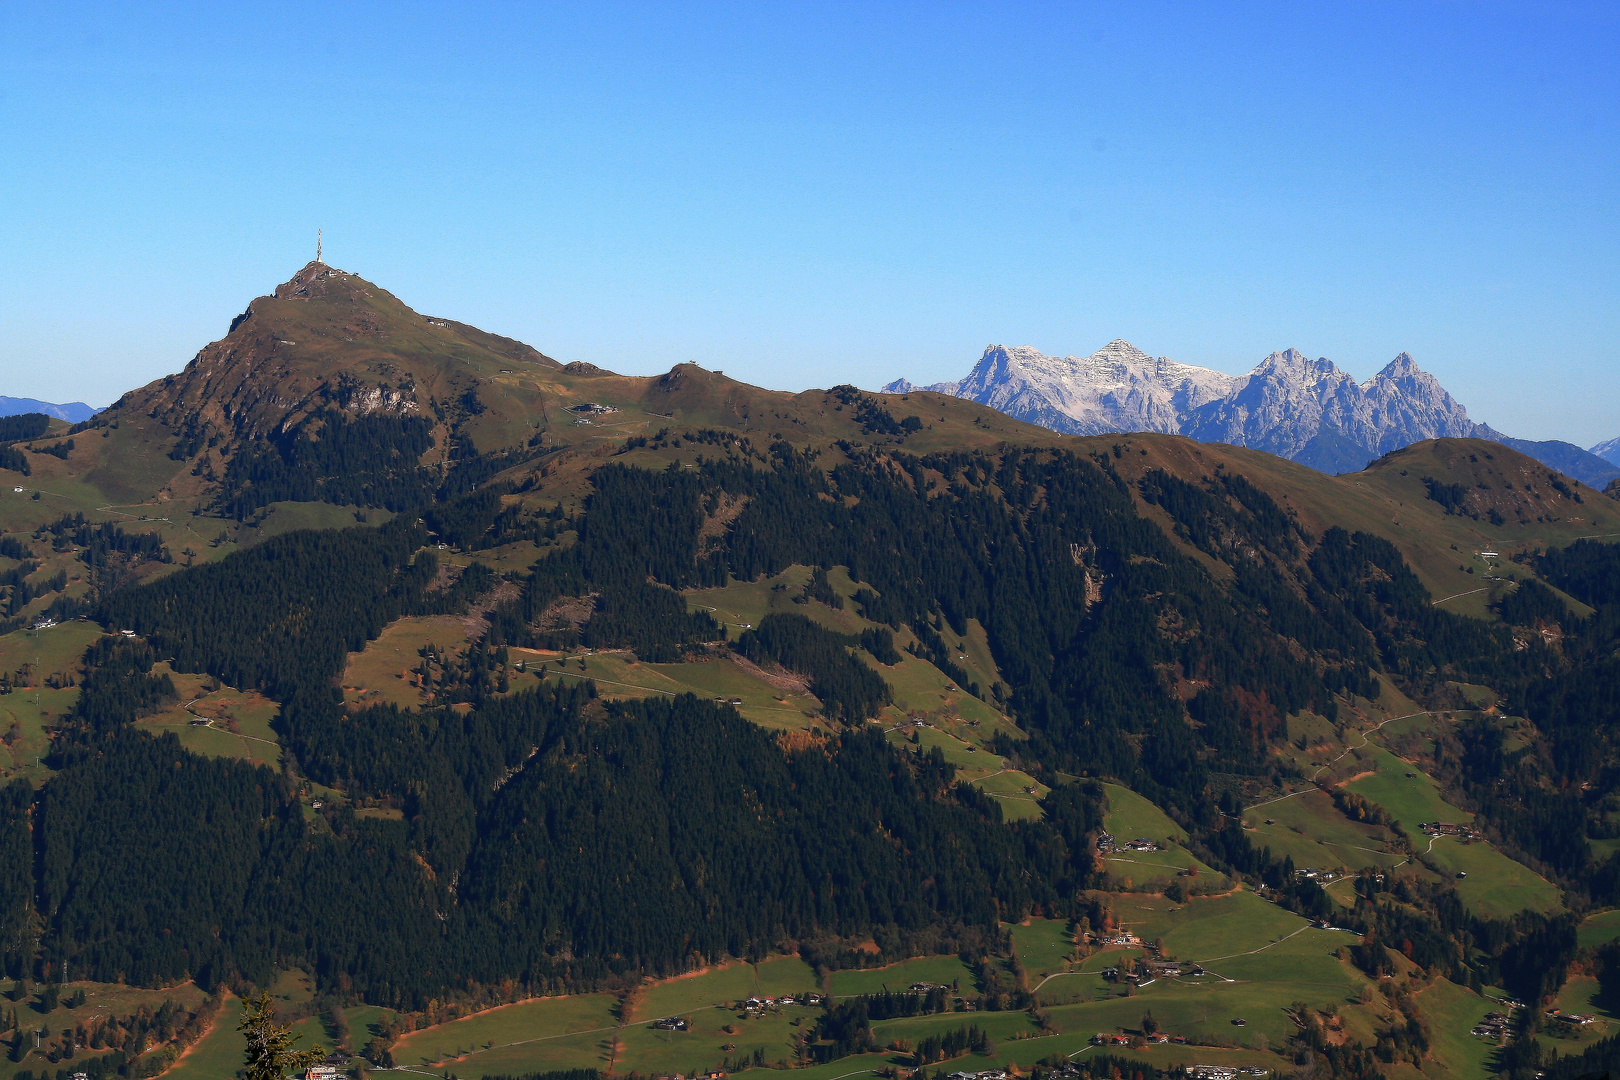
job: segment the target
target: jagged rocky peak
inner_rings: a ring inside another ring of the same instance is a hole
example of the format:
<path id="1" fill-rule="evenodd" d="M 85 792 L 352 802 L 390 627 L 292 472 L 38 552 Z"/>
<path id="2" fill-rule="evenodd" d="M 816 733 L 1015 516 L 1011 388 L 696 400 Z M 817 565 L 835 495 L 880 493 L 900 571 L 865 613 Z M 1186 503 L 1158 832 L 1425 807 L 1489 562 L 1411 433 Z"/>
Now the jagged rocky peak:
<path id="1" fill-rule="evenodd" d="M 1333 362 L 1325 357 L 1311 358 L 1296 348 L 1288 348 L 1268 355 L 1242 382 L 1246 385 L 1269 384 L 1276 387 L 1309 390 L 1326 384 L 1335 387 L 1347 382 L 1353 383 L 1353 379 Z"/>
<path id="2" fill-rule="evenodd" d="M 969 375 L 958 383 L 936 383 L 928 388 L 968 398 L 1025 420 L 1066 432 L 1089 434 L 1126 430 L 1177 431 L 1187 412 L 1228 392 L 1235 380 L 1224 373 L 1151 356 L 1123 339 L 1116 339 L 1089 356 L 1050 356 L 1031 346 L 989 345 Z"/>

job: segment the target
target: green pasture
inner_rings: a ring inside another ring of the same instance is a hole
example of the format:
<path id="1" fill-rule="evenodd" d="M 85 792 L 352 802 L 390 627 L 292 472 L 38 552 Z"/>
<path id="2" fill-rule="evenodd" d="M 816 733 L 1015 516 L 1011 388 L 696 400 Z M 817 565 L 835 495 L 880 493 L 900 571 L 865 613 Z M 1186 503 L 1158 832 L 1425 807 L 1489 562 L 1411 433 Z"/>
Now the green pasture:
<path id="1" fill-rule="evenodd" d="M 973 780 L 974 785 L 997 800 L 1002 809 L 1003 819 L 1007 821 L 1037 819 L 1044 816 L 1040 801 L 1051 790 L 1027 774 L 1017 770 L 1008 769 Z M 1035 788 L 1031 794 L 1027 788 Z"/>
<path id="2" fill-rule="evenodd" d="M 54 1032 L 60 1032 L 81 1023 L 109 1016 L 126 1017 L 145 1007 L 155 1010 L 170 999 L 192 1010 L 204 1004 L 207 995 L 194 984 L 186 983 L 163 989 L 146 989 L 119 984 L 72 980 L 62 988 L 64 998 L 78 990 L 86 993 L 85 1004 L 76 1008 L 59 1007 L 45 1017 L 31 1007 L 34 995 L 15 1003 L 0 997 L 0 1006 L 17 1011 L 19 1020 L 25 1028 L 47 1026 Z M 0 1059 L 0 1080 L 8 1080 L 17 1072 L 25 1069 L 38 1073 L 43 1069 L 53 1074 L 57 1068 L 81 1069 L 104 1051 L 85 1049 L 74 1059 L 51 1064 L 42 1056 L 30 1052 L 21 1062 L 11 1062 L 8 1055 Z M 228 1076 L 240 1063 L 241 1058 L 222 1076 Z M 9 990 L 12 980 L 2 980 Z M 9 1050 L 10 1036 L 4 1041 Z M 226 1011 L 233 1001 L 226 1003 Z"/>
<path id="3" fill-rule="evenodd" d="M 1141 838 L 1161 841 L 1167 838 L 1179 843 L 1187 840 L 1187 833 L 1154 804 L 1146 798 L 1126 787 L 1107 783 L 1103 785 L 1109 806 L 1104 819 L 1104 828 L 1120 842 Z"/>
<path id="4" fill-rule="evenodd" d="M 1620 908 L 1591 915 L 1580 924 L 1578 930 L 1578 941 L 1581 947 L 1595 946 L 1613 940 L 1620 939 Z"/>
<path id="5" fill-rule="evenodd" d="M 243 525 L 238 535 L 239 544 L 247 546 L 290 532 L 305 529 L 339 529 L 363 524 L 376 526 L 390 520 L 394 515 L 385 509 L 363 508 L 354 505 L 340 506 L 317 502 L 276 502 L 256 514 L 253 522 Z M 200 531 L 206 532 L 215 519 L 198 519 Z"/>
<path id="6" fill-rule="evenodd" d="M 1356 1001 L 1367 980 L 1335 955 L 1337 947 L 1353 938 L 1324 931 L 1307 930 L 1260 953 L 1223 962 L 1218 974 L 1155 980 L 1127 995 L 1124 987 L 1110 987 L 1107 993 L 1072 1004 L 1050 1006 L 1047 1010 L 1054 1025 L 1062 1032 L 1081 1034 L 1139 1030 L 1144 1013 L 1151 1011 L 1162 1032 L 1262 1049 L 1280 1048 L 1296 1028 L 1287 1011 L 1293 1002 L 1302 1000 L 1313 1007 L 1343 1006 Z M 1207 1047 L 1186 1047 L 1189 1052 L 1206 1053 Z M 1236 1017 L 1247 1021 L 1241 1029 L 1231 1023 Z M 1168 1047 L 1152 1047 L 1149 1053 L 1157 1055 Z"/>
<path id="7" fill-rule="evenodd" d="M 1620 850 L 1620 838 L 1588 838 L 1594 862 L 1602 862 Z"/>
<path id="8" fill-rule="evenodd" d="M 633 699 L 654 696 L 670 697 L 689 692 L 705 698 L 737 697 L 743 700 L 738 713 L 760 726 L 775 729 L 807 729 L 819 715 L 820 705 L 810 694 L 796 693 L 786 694 L 753 675 L 729 657 L 679 664 L 635 663 L 623 656 L 608 654 L 571 654 L 565 658 L 526 650 L 513 650 L 513 655 L 521 655 L 528 661 L 529 673 L 515 677 L 514 688 L 521 688 L 528 679 L 537 678 L 541 663 L 547 664 L 546 678 L 570 683 L 586 679 L 596 680 L 601 696 L 611 699 Z"/>
<path id="9" fill-rule="evenodd" d="M 460 1077 L 507 1076 L 566 1069 L 589 1068 L 605 1070 L 612 1049 L 613 1031 L 609 1030 L 539 1037 L 533 1040 L 481 1049 L 475 1047 L 469 1054 L 447 1058 L 442 1067 Z M 401 1067 L 407 1064 L 395 1054 Z"/>
<path id="10" fill-rule="evenodd" d="M 1160 888 L 1181 877 L 1180 871 L 1190 869 L 1198 871 L 1198 877 L 1182 878 L 1183 884 L 1190 888 L 1201 882 L 1221 881 L 1221 876 L 1182 847 L 1178 845 L 1153 852 L 1137 852 L 1123 851 L 1103 857 L 1109 874 L 1121 882 L 1128 880 L 1132 888 L 1151 887 Z"/>
<path id="11" fill-rule="evenodd" d="M 1454 880 L 1463 903 L 1483 915 L 1503 918 L 1525 908 L 1547 911 L 1560 904 L 1559 889 L 1485 843 L 1466 844 L 1452 837 L 1431 841 L 1421 833 L 1421 822 L 1442 820 L 1460 823 L 1472 823 L 1473 815 L 1444 801 L 1431 777 L 1381 749 L 1370 757 L 1373 773 L 1347 783 L 1345 787 L 1382 806 L 1400 823 L 1420 852 L 1429 847 L 1426 857 Z M 1456 878 L 1458 872 L 1466 873 L 1466 878 Z"/>
<path id="12" fill-rule="evenodd" d="M 999 1046 L 1015 1037 L 1033 1034 L 1038 1029 L 1026 1012 L 1010 1010 L 1001 1012 L 979 1011 L 968 1013 L 950 1012 L 873 1022 L 872 1029 L 880 1044 L 888 1045 L 899 1039 L 904 1039 L 915 1045 L 919 1040 L 971 1025 L 979 1027 Z"/>
<path id="13" fill-rule="evenodd" d="M 1359 934 L 1307 927 L 1287 934 L 1273 944 L 1222 959 L 1214 959 L 1205 965 L 1214 975 L 1243 982 L 1267 982 L 1276 978 L 1279 972 L 1286 972 L 1288 978 L 1302 987 L 1311 987 L 1320 1000 L 1336 1000 L 1333 995 L 1339 995 L 1342 1003 L 1355 1000 L 1366 980 L 1355 968 L 1338 959 L 1338 950 L 1355 944 L 1361 940 Z"/>
<path id="14" fill-rule="evenodd" d="M 1366 825 L 1349 820 L 1334 807 L 1331 796 L 1315 787 L 1296 795 L 1247 810 L 1244 819 L 1254 829 L 1249 839 L 1256 848 L 1269 847 L 1274 857 L 1291 857 L 1297 867 L 1334 868 L 1389 867 L 1405 857 L 1386 850 L 1389 834 L 1383 827 Z"/>
<path id="15" fill-rule="evenodd" d="M 973 975 L 956 955 L 946 955 L 915 958 L 881 968 L 839 970 L 831 973 L 831 990 L 835 997 L 846 997 L 902 990 L 915 982 L 926 982 L 943 985 L 956 985 L 964 997 L 976 993 L 976 982 Z"/>
<path id="16" fill-rule="evenodd" d="M 940 750 L 946 760 L 958 768 L 958 779 L 977 780 L 1004 768 L 1003 759 L 974 740 L 956 735 L 938 726 L 888 730 L 887 735 L 890 741 L 898 745 L 917 748 L 925 754 L 936 748 Z"/>
<path id="17" fill-rule="evenodd" d="M 656 672 L 704 697 L 740 698 L 742 703 L 737 710 L 747 719 L 766 728 L 806 727 L 807 714 L 819 713 L 819 706 L 814 696 L 804 693 L 786 693 L 758 678 L 728 655 L 702 661 L 679 664 L 644 664 L 636 666 L 628 676 L 633 679 L 635 673 L 647 671 Z"/>
<path id="18" fill-rule="evenodd" d="M 1295 1000 L 1324 1003 L 1338 998 L 1337 993 L 1321 994 L 1290 979 L 1229 983 L 1206 978 L 1201 980 L 1157 980 L 1128 996 L 1115 995 L 1104 999 L 1048 1007 L 1049 1019 L 1060 1031 L 1086 1037 L 1098 1032 L 1139 1031 L 1144 1017 L 1150 1011 L 1162 1032 L 1265 1050 L 1280 1047 L 1298 1029 L 1286 1011 Z M 1233 1026 L 1233 1019 L 1245 1019 L 1245 1027 Z"/>
<path id="19" fill-rule="evenodd" d="M 790 1006 L 749 1019 L 731 1010 L 704 1008 L 680 1014 L 690 1016 L 691 1028 L 685 1032 L 654 1029 L 650 1018 L 625 1026 L 619 1037 L 619 1051 L 615 1063 L 615 1072 L 666 1073 L 687 1073 L 719 1067 L 725 1058 L 751 1057 L 757 1049 L 768 1063 L 795 1061 L 794 1036 L 809 1034 L 821 1009 Z M 732 1045 L 730 1052 L 721 1048 Z"/>
<path id="20" fill-rule="evenodd" d="M 1021 735 L 1017 728 L 1004 721 L 994 708 L 970 694 L 962 687 L 956 687 L 947 676 L 932 664 L 903 651 L 905 645 L 914 640 L 908 631 L 896 635 L 896 648 L 902 650 L 900 663 L 886 667 L 869 658 L 867 662 L 884 678 L 893 691 L 894 705 L 890 711 L 895 718 L 921 716 L 937 720 L 979 721 L 984 735 L 988 736 L 995 730 L 1005 730 L 1010 734 Z"/>
<path id="21" fill-rule="evenodd" d="M 1527 908 L 1544 912 L 1551 911 L 1561 905 L 1562 893 L 1556 886 L 1504 855 L 1488 843 L 1465 843 L 1457 838 L 1443 837 L 1436 840 L 1427 857 L 1456 882 L 1458 894 L 1467 906 L 1482 915 L 1505 918 Z M 1468 874 L 1463 880 L 1455 877 L 1459 872 Z"/>
<path id="22" fill-rule="evenodd" d="M 408 672 L 423 662 L 418 650 L 431 643 L 439 652 L 451 652 L 465 648 L 468 643 L 466 627 L 460 618 L 449 616 L 403 617 L 391 623 L 359 652 L 348 655 L 341 683 L 346 701 L 368 704 L 392 703 L 403 708 L 419 708 L 422 704 L 422 691 L 408 678 Z"/>
<path id="23" fill-rule="evenodd" d="M 747 626 L 756 626 L 771 612 L 798 613 L 842 634 L 855 634 L 876 625 L 861 617 L 852 601 L 839 610 L 816 602 L 794 603 L 811 576 L 811 568 L 795 565 L 772 577 L 753 582 L 734 582 L 721 588 L 686 591 L 689 609 L 704 610 L 724 625 L 729 639 L 736 640 Z M 1020 737 L 1021 733 L 994 709 L 962 688 L 951 689 L 951 680 L 931 664 L 902 651 L 914 638 L 904 629 L 896 635 L 896 648 L 902 650 L 900 663 L 884 666 L 863 652 L 858 654 L 884 678 L 895 696 L 890 720 L 917 715 L 938 719 L 960 718 L 980 722 L 986 736 L 998 729 Z M 974 673 L 987 693 L 994 680 L 994 667 L 982 632 L 970 627 L 966 637 L 959 639 L 946 628 L 944 635 L 949 645 L 961 648 L 962 665 Z M 827 573 L 830 586 L 847 600 L 861 586 L 851 581 L 844 567 L 835 567 Z"/>
<path id="24" fill-rule="evenodd" d="M 615 999 L 607 994 L 534 999 L 500 1007 L 401 1036 L 393 1050 L 395 1061 L 402 1066 L 426 1065 L 453 1060 L 458 1063 L 454 1071 L 465 1075 L 477 1070 L 492 1074 L 507 1071 L 506 1064 L 523 1061 L 533 1066 L 518 1071 L 576 1067 L 552 1062 L 606 1060 L 598 1045 L 619 1025 L 614 1011 Z M 493 1065 L 497 1060 L 506 1063 L 498 1068 Z"/>
<path id="25" fill-rule="evenodd" d="M 1605 1038 L 1620 1033 L 1620 1002 L 1605 994 L 1596 978 L 1588 975 L 1576 975 L 1570 977 L 1557 995 L 1556 1007 L 1565 1012 L 1594 1015 L 1598 1018 L 1596 1023 L 1578 1031 L 1566 1031 L 1564 1026 L 1549 1021 L 1544 1024 L 1541 1036 L 1544 1044 L 1556 1048 L 1561 1056 L 1576 1053 Z"/>
<path id="26" fill-rule="evenodd" d="M 172 732 L 187 750 L 208 757 L 231 757 L 277 768 L 280 761 L 279 739 L 271 724 L 279 709 L 277 703 L 256 693 L 223 686 L 211 692 L 207 676 L 171 672 L 166 662 L 154 666 L 154 674 L 170 674 L 181 701 L 162 711 L 138 720 L 136 726 L 158 733 Z M 193 722 L 205 718 L 212 724 L 203 727 Z"/>
<path id="27" fill-rule="evenodd" d="M 1471 823 L 1474 815 L 1447 802 L 1440 793 L 1435 782 L 1417 766 L 1409 764 L 1382 750 L 1375 750 L 1368 763 L 1372 774 L 1348 782 L 1344 787 L 1382 806 L 1415 841 L 1422 836 L 1420 823 L 1441 820 L 1459 823 Z"/>
<path id="28" fill-rule="evenodd" d="M 163 1075 L 167 1080 L 222 1080 L 233 1076 L 243 1067 L 246 1042 L 238 1027 L 242 1019 L 243 1009 L 241 1000 L 232 995 L 225 1001 L 207 1034 L 192 1046 L 180 1061 Z"/>
<path id="29" fill-rule="evenodd" d="M 0 781 L 8 782 L 18 778 L 27 778 L 36 785 L 43 782 L 50 774 L 49 767 L 35 764 L 49 752 L 49 743 L 45 728 L 58 722 L 71 711 L 78 695 L 77 687 L 60 690 L 41 690 L 19 689 L 0 697 L 0 736 L 13 735 L 9 747 L 0 742 Z"/>
<path id="30" fill-rule="evenodd" d="M 1462 1080 L 1471 1080 L 1489 1075 L 1496 1048 L 1494 1041 L 1469 1034 L 1473 1027 L 1488 1013 L 1502 1009 L 1499 1004 L 1444 979 L 1437 979 L 1416 995 L 1416 1001 L 1429 1025 L 1432 1040 L 1431 1053 L 1435 1061 L 1449 1076 Z"/>
<path id="31" fill-rule="evenodd" d="M 185 749 L 201 756 L 216 758 L 233 758 L 276 768 L 280 764 L 280 748 L 274 739 L 262 740 L 245 737 L 215 726 L 192 726 L 188 719 L 153 717 L 137 722 L 136 726 L 154 732 L 170 732 L 175 734 Z"/>
<path id="32" fill-rule="evenodd" d="M 696 974 L 669 979 L 646 986 L 636 995 L 631 1019 L 635 1022 L 649 1022 L 665 1016 L 687 1015 L 691 1011 L 725 1006 L 754 996 L 779 996 L 819 990 L 813 970 L 797 956 L 769 958 L 757 965 L 735 962 Z"/>
<path id="33" fill-rule="evenodd" d="M 811 568 L 795 564 L 776 575 L 751 582 L 733 581 L 724 587 L 705 589 L 687 590 L 684 594 L 691 610 L 706 610 L 715 620 L 723 625 L 730 640 L 736 640 L 744 631 L 744 625 L 756 628 L 766 615 L 773 611 L 802 610 L 810 605 L 792 604 L 792 598 L 801 595 L 811 575 Z M 834 581 L 833 573 L 829 573 L 829 583 Z"/>
<path id="34" fill-rule="evenodd" d="M 1071 965 L 1068 959 L 1077 951 L 1066 920 L 1031 918 L 1025 922 L 1007 927 L 1012 938 L 1014 950 L 1032 985 L 1048 974 L 1068 970 Z"/>
<path id="35" fill-rule="evenodd" d="M 847 1057 L 823 1064 L 812 1065 L 792 1072 L 793 1080 L 869 1080 L 877 1075 L 877 1070 L 886 1068 L 891 1062 L 892 1054 L 878 1053 Z M 733 1074 L 736 1080 L 777 1080 L 781 1075 L 779 1070 L 749 1069 Z"/>
<path id="36" fill-rule="evenodd" d="M 1166 953 L 1179 959 L 1202 960 L 1242 953 L 1268 946 L 1282 937 L 1308 925 L 1305 920 L 1245 890 L 1212 897 L 1192 897 L 1183 906 L 1164 901 L 1162 906 L 1140 902 L 1125 904 L 1126 897 L 1114 897 L 1114 909 L 1119 922 L 1145 941 L 1163 940 Z"/>
<path id="37" fill-rule="evenodd" d="M 25 664 L 38 664 L 35 673 L 39 678 L 54 673 L 77 673 L 83 652 L 95 641 L 104 635 L 100 626 L 94 622 L 73 620 L 41 631 L 22 629 L 0 636 L 0 671 L 17 672 Z"/>

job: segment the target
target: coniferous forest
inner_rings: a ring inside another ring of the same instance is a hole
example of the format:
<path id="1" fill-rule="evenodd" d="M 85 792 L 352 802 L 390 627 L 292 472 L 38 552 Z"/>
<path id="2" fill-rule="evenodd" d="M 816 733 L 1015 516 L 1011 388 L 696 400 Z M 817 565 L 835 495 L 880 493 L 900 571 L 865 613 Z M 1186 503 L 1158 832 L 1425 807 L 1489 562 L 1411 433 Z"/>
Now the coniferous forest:
<path id="1" fill-rule="evenodd" d="M 1133 786 L 1184 825 L 1197 856 L 1304 915 L 1347 922 L 1367 937 L 1350 959 L 1374 976 L 1391 965 L 1380 940 L 1464 986 L 1496 985 L 1532 997 L 1557 989 L 1575 945 L 1567 916 L 1478 917 L 1442 887 L 1359 880 L 1350 912 L 1247 834 L 1222 783 L 1282 781 L 1274 753 L 1302 712 L 1333 719 L 1345 699 L 1377 697 L 1380 674 L 1418 696 L 1456 681 L 1489 682 L 1547 734 L 1550 756 L 1531 761 L 1482 724 L 1442 748 L 1443 780 L 1477 796 L 1481 818 L 1509 851 L 1591 903 L 1620 902 L 1620 863 L 1583 839 L 1611 826 L 1600 792 L 1612 766 L 1620 569 L 1611 546 L 1584 542 L 1537 557 L 1540 576 L 1593 610 L 1581 619 L 1551 590 L 1532 581 L 1503 599 L 1497 623 L 1440 610 L 1389 540 L 1337 528 L 1314 536 L 1244 477 L 1221 473 L 1199 485 L 1156 470 L 1131 485 L 1106 457 L 1023 451 L 922 456 L 850 448 L 836 468 L 781 443 L 761 458 L 658 471 L 603 465 L 577 513 L 524 520 L 504 509 L 498 487 L 464 494 L 383 485 L 420 508 L 381 525 L 293 533 L 99 597 L 89 616 L 111 631 L 85 654 L 76 708 L 55 730 L 49 784 L 0 791 L 0 964 L 10 976 L 47 977 L 63 963 L 93 979 L 144 985 L 266 983 L 277 969 L 304 967 L 326 990 L 409 1010 L 473 986 L 520 985 L 536 993 L 597 988 L 792 946 L 819 958 L 853 957 L 842 943 L 873 937 L 901 955 L 921 941 L 996 941 L 1000 925 L 1034 914 L 1078 919 L 1096 911 L 1085 891 L 1102 881 L 1092 845 L 1105 809 L 1098 776 Z M 824 730 L 790 741 L 743 720 L 731 706 L 689 696 L 609 703 L 589 681 L 533 683 L 499 693 L 489 666 L 506 647 L 556 644 L 628 650 L 653 663 L 716 648 L 803 678 L 823 706 Z M 1030 738 L 998 747 L 1052 782 L 1038 819 L 1011 822 L 938 753 L 910 753 L 864 723 L 893 699 L 879 669 L 901 662 L 897 633 L 966 690 L 1006 709 Z M 346 705 L 336 684 L 347 658 L 401 616 L 458 613 L 483 597 L 484 633 L 468 683 L 438 706 Z M 177 699 L 158 661 L 272 697 L 287 770 L 197 756 L 132 724 Z M 841 565 L 856 585 L 852 607 L 878 629 L 842 635 L 801 614 L 773 614 L 728 645 L 719 624 L 678 592 L 776 574 L 795 564 L 813 568 L 804 598 L 844 607 L 826 572 Z M 240 508 L 344 460 L 346 435 L 317 451 L 295 438 L 240 474 Z M 552 537 L 572 533 L 521 574 L 442 573 L 434 540 L 476 553 L 517 536 Z M 67 518 L 40 533 L 83 545 L 88 565 L 109 552 L 159 559 L 148 540 Z M 965 635 L 970 619 L 984 627 L 1000 681 L 968 684 L 941 635 Z M 343 801 L 306 816 L 296 792 L 301 777 L 401 811 L 364 817 Z M 569 597 L 588 603 L 576 629 L 544 628 L 541 614 Z M 1338 795 L 1347 816 L 1384 821 L 1369 804 Z M 1171 534 L 1139 513 L 1134 495 L 1172 521 Z M 364 476 L 396 476 L 383 458 L 365 458 Z M 705 527 L 720 507 L 738 508 L 722 532 Z M 1216 581 L 1192 551 L 1234 568 Z M 1557 650 L 1526 628 L 1560 627 Z"/>

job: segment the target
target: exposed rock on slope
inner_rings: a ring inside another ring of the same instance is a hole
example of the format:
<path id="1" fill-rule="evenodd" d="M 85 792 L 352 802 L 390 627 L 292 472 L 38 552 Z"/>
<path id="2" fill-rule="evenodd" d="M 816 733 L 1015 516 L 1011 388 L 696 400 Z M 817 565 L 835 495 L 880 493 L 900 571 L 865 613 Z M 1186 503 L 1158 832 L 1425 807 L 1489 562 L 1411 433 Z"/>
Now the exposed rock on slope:
<path id="1" fill-rule="evenodd" d="M 1048 357 L 1032 347 L 989 346 L 970 374 L 958 383 L 937 383 L 923 388 L 970 399 L 1023 420 L 1068 433 L 1090 435 L 1119 431 L 1178 432 L 1190 411 L 1227 393 L 1238 380 L 1222 373 L 1151 356 L 1118 338 L 1091 356 Z M 912 385 L 902 380 L 885 387 L 885 392 L 908 392 Z"/>
<path id="2" fill-rule="evenodd" d="M 1312 359 L 1293 348 L 1270 354 L 1247 376 L 1238 377 L 1149 355 L 1118 339 L 1090 357 L 1048 357 L 1032 347 L 990 346 L 966 379 L 921 388 L 973 400 L 1028 422 L 1064 432 L 1084 435 L 1147 431 L 1184 434 L 1204 442 L 1222 442 L 1267 451 L 1330 473 L 1354 472 L 1389 451 L 1426 439 L 1479 437 L 1502 442 L 1595 487 L 1620 474 L 1620 467 L 1566 443 L 1517 441 L 1469 418 L 1466 409 L 1404 351 L 1368 381 L 1359 384 L 1327 358 Z M 917 388 L 903 378 L 883 388 L 886 393 L 907 393 Z"/>

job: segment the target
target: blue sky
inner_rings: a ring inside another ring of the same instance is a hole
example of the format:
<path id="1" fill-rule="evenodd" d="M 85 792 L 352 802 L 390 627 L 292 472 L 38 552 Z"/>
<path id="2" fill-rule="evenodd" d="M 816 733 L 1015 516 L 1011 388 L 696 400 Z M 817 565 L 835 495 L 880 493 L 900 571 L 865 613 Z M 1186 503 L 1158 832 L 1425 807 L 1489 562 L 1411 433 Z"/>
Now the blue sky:
<path id="1" fill-rule="evenodd" d="M 105 404 L 130 387 L 180 368 L 240 310 L 306 262 L 323 227 L 329 262 L 371 278 L 417 308 L 518 337 L 556 357 L 648 374 L 689 359 L 779 389 L 959 377 L 989 342 L 1087 354 L 1116 336 L 1175 359 L 1242 373 L 1270 351 L 1292 345 L 1366 378 L 1404 348 L 1441 379 L 1476 416 L 1513 435 L 1590 443 L 1620 435 L 1620 14 L 1613 4 L 960 5 L 391 5 L 10 5 L 0 23 L 0 115 L 4 124 L 0 393 Z"/>

